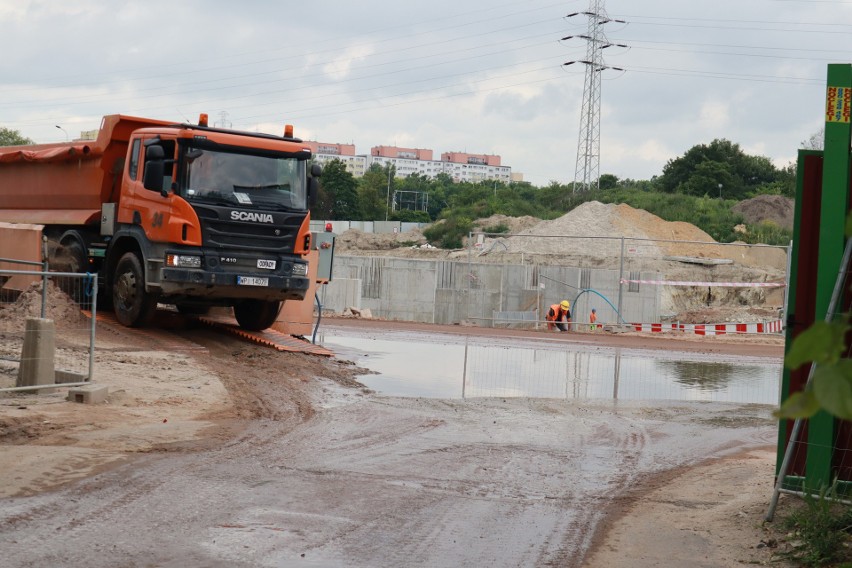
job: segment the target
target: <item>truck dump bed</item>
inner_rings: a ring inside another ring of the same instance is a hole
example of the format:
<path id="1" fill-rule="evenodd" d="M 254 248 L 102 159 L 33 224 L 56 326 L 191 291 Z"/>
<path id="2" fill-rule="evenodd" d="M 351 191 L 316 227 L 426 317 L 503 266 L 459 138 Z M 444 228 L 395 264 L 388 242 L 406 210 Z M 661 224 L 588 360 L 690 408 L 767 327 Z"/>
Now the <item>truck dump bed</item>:
<path id="1" fill-rule="evenodd" d="M 0 147 L 0 222 L 45 224 L 52 225 L 76 225 L 99 222 L 102 203 L 117 201 L 121 180 L 116 178 L 121 175 L 131 133 L 140 128 L 173 124 L 163 121 L 120 115 L 104 116 L 97 140 L 23 146 Z"/>

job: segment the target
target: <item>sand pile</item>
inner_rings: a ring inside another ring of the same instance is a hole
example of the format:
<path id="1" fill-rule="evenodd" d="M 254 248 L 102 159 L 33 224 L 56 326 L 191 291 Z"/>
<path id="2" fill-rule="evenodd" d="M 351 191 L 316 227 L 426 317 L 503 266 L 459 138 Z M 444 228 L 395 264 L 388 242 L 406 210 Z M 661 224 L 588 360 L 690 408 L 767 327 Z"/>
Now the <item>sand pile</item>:
<path id="1" fill-rule="evenodd" d="M 696 226 L 686 222 L 670 222 L 646 211 L 623 204 L 608 204 L 592 201 L 581 205 L 557 219 L 539 222 L 515 236 L 486 238 L 478 248 L 485 254 L 520 253 L 531 255 L 553 255 L 576 258 L 583 257 L 600 266 L 611 266 L 621 254 L 621 237 L 625 238 L 625 254 L 627 258 L 662 260 L 666 257 L 701 259 L 727 259 L 739 265 L 751 267 L 767 267 L 783 270 L 786 264 L 786 256 L 783 250 L 763 247 L 718 245 L 711 236 Z"/>
<path id="2" fill-rule="evenodd" d="M 716 258 L 724 257 L 721 247 L 660 242 L 668 240 L 715 242 L 708 234 L 691 224 L 682 222 L 668 222 L 646 211 L 633 208 L 625 204 L 604 204 L 594 200 L 581 205 L 557 219 L 541 222 L 522 232 L 520 236 L 506 238 L 511 251 L 541 254 L 581 254 L 592 257 L 609 257 L 620 252 L 620 238 L 626 237 L 625 245 L 630 248 L 630 255 L 660 258 L 665 255 Z M 556 237 L 582 237 L 581 241 Z"/>
<path id="3" fill-rule="evenodd" d="M 41 317 L 42 293 L 42 281 L 32 283 L 19 297 L 15 302 L 0 308 L 0 330 L 7 331 L 17 331 L 25 329 L 27 319 Z M 48 280 L 45 317 L 53 320 L 57 328 L 70 328 L 82 326 L 86 320 L 78 304 L 67 294 L 55 284 L 53 280 Z"/>
<path id="4" fill-rule="evenodd" d="M 748 224 L 756 224 L 765 221 L 769 221 L 783 228 L 793 230 L 795 202 L 791 198 L 775 195 L 761 195 L 754 198 L 742 201 L 732 207 L 733 212 L 741 214 Z"/>

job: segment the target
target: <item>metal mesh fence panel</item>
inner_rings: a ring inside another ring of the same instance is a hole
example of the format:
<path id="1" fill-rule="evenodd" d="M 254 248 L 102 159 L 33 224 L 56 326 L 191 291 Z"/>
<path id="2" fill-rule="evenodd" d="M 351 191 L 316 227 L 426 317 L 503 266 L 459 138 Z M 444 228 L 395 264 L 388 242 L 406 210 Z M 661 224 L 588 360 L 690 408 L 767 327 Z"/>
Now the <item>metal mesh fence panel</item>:
<path id="1" fill-rule="evenodd" d="M 93 275 L 80 274 L 0 270 L 0 390 L 15 387 L 27 332 L 27 321 L 33 319 L 47 319 L 53 322 L 55 350 L 46 356 L 52 356 L 58 383 L 70 383 L 91 380 L 95 338 L 93 321 L 89 313 L 96 301 L 97 291 Z"/>

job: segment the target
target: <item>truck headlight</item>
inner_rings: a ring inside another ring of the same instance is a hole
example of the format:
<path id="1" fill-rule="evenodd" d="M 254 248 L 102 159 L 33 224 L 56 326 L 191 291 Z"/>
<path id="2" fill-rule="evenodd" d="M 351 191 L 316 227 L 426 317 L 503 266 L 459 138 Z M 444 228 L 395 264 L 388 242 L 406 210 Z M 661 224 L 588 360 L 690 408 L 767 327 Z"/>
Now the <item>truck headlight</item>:
<path id="1" fill-rule="evenodd" d="M 292 272 L 294 275 L 301 276 L 307 276 L 308 272 L 308 263 L 294 263 L 293 265 Z"/>
<path id="2" fill-rule="evenodd" d="M 165 265 L 168 267 L 191 268 L 201 268 L 201 256 L 167 254 L 165 260 Z"/>

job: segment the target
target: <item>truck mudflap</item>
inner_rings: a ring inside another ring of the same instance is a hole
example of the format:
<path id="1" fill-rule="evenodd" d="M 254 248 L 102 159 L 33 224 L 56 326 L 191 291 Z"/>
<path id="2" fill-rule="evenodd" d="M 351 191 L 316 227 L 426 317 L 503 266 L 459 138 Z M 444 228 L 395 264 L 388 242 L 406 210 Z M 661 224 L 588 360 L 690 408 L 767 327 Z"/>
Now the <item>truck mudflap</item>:
<path id="1" fill-rule="evenodd" d="M 206 298 L 248 298 L 270 300 L 303 300 L 309 288 L 309 278 L 299 276 L 281 276 L 269 274 L 239 274 L 176 268 L 162 268 L 160 286 L 162 294 L 166 296 L 177 295 L 187 295 Z"/>

